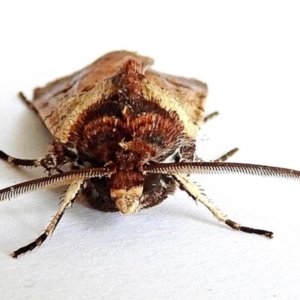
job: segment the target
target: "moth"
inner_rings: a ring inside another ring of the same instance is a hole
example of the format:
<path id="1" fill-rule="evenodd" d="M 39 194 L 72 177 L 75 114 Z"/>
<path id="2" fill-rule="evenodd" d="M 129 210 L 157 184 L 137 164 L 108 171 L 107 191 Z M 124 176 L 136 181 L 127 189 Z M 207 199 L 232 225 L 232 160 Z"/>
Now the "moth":
<path id="1" fill-rule="evenodd" d="M 105 55 L 80 71 L 49 83 L 44 87 L 34 89 L 33 101 L 28 101 L 23 94 L 19 95 L 41 118 L 54 138 L 43 158 L 27 159 L 15 158 L 0 150 L 0 158 L 15 167 L 44 168 L 48 176 L 21 183 L 0 190 L 0 200 L 10 199 L 31 191 L 67 186 L 63 199 L 55 215 L 43 233 L 35 241 L 11 253 L 12 257 L 16 257 L 40 245 L 52 234 L 67 208 L 78 200 L 95 209 L 106 212 L 119 212 L 128 215 L 159 204 L 178 187 L 188 193 L 195 201 L 200 202 L 220 221 L 236 230 L 265 236 L 269 238 L 273 236 L 273 232 L 243 226 L 227 217 L 212 203 L 198 186 L 188 176 L 192 173 L 210 174 L 221 173 L 244 173 L 299 178 L 300 172 L 276 167 L 223 162 L 237 150 L 235 149 L 213 162 L 203 162 L 195 156 L 195 137 L 206 119 L 204 114 L 207 92 L 207 85 L 199 80 L 165 74 L 151 69 L 153 59 L 127 51 L 115 51 Z"/>

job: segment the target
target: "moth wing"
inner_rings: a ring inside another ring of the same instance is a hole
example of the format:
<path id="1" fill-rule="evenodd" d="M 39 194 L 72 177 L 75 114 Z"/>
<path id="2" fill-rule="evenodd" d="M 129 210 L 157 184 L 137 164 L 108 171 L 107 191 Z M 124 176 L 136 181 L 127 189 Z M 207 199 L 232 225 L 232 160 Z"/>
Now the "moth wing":
<path id="1" fill-rule="evenodd" d="M 176 111 L 184 122 L 190 137 L 194 137 L 203 122 L 204 116 L 205 100 L 207 93 L 207 88 L 206 84 L 194 79 L 169 75 L 152 70 L 147 68 L 153 64 L 153 59 L 128 51 L 116 51 L 107 54 L 101 57 L 93 63 L 81 70 L 74 73 L 69 76 L 51 82 L 44 87 L 35 89 L 33 101 L 33 105 L 36 109 L 53 136 L 63 142 L 67 137 L 67 133 L 64 129 L 70 122 L 74 122 L 74 111 L 84 108 L 86 101 L 91 103 L 99 98 L 99 94 L 107 93 L 101 89 L 97 92 L 93 87 L 101 86 L 101 83 L 113 76 L 118 72 L 127 58 L 132 57 L 140 61 L 142 68 L 141 72 L 145 74 L 146 80 L 159 88 L 163 103 L 160 103 L 167 109 L 171 108 Z"/>
<path id="2" fill-rule="evenodd" d="M 150 81 L 154 82 L 164 90 L 175 96 L 175 100 L 177 103 L 177 105 L 183 109 L 187 117 L 191 122 L 194 129 L 190 129 L 195 135 L 203 123 L 204 117 L 205 106 L 208 89 L 206 84 L 196 79 L 170 75 L 162 73 L 150 69 L 146 71 L 146 78 Z"/>
<path id="3" fill-rule="evenodd" d="M 147 57 L 141 56 L 133 52 L 125 51 L 114 51 L 106 54 L 94 62 L 83 69 L 72 74 L 49 83 L 44 87 L 34 89 L 33 105 L 36 109 L 44 121 L 55 111 L 62 107 L 62 102 L 70 101 L 75 96 L 90 90 L 92 87 L 106 79 L 112 77 L 122 67 L 125 57 L 133 57 L 141 61 L 143 70 L 144 70 L 149 66 L 153 64 L 153 60 Z M 52 124 L 45 122 L 51 132 L 51 126 Z"/>

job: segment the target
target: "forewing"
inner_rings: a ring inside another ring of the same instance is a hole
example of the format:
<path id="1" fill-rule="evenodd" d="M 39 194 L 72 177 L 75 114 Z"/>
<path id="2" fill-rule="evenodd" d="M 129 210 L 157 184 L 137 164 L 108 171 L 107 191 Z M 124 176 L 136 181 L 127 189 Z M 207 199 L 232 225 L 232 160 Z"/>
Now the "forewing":
<path id="1" fill-rule="evenodd" d="M 152 64 L 153 60 L 150 58 L 138 55 L 135 53 L 127 51 L 116 51 L 108 53 L 83 69 L 68 76 L 49 83 L 44 87 L 35 89 L 32 103 L 47 126 L 51 133 L 55 136 L 55 125 L 51 119 L 51 115 L 55 115 L 56 122 L 63 122 L 66 116 L 76 107 L 78 96 L 91 90 L 95 85 L 100 84 L 106 79 L 114 75 L 121 67 L 126 57 L 134 57 L 141 61 L 143 69 Z"/>

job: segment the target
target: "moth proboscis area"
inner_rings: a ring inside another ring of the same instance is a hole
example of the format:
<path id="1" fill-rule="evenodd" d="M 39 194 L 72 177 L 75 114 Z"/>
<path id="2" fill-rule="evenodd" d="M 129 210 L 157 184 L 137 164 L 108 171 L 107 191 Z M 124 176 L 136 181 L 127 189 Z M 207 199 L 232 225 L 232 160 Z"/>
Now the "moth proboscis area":
<path id="1" fill-rule="evenodd" d="M 242 173 L 269 176 L 279 176 L 300 179 L 300 171 L 267 166 L 223 162 L 237 150 L 235 149 L 213 162 L 203 162 L 195 156 L 195 138 L 202 125 L 209 117 L 204 116 L 207 88 L 206 84 L 198 80 L 161 73 L 150 68 L 153 63 L 153 59 L 127 51 L 115 51 L 105 55 L 80 71 L 52 82 L 43 87 L 34 89 L 33 101 L 29 101 L 21 94 L 23 101 L 38 114 L 54 138 L 44 157 L 31 160 L 13 157 L 0 150 L 0 158 L 15 167 L 43 167 L 49 176 L 28 181 L 0 190 L 0 201 L 10 199 L 31 191 L 42 189 L 48 189 L 60 186 L 67 186 L 67 190 L 57 212 L 43 234 L 31 243 L 13 252 L 11 256 L 16 257 L 42 244 L 53 232 L 68 206 L 78 200 L 96 209 L 107 212 L 120 212 L 127 215 L 133 214 L 142 209 L 148 208 L 159 204 L 178 187 L 186 192 L 195 200 L 207 207 L 218 220 L 237 230 L 261 235 L 271 238 L 272 232 L 243 226 L 227 218 L 203 193 L 196 184 L 192 182 L 188 175 L 192 173 L 210 174 L 227 173 Z"/>

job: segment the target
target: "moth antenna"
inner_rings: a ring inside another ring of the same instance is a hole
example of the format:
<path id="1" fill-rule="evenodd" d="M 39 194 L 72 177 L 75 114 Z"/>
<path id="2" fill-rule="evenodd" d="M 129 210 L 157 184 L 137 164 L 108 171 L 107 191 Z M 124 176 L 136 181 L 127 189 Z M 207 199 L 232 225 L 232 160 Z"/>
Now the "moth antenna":
<path id="1" fill-rule="evenodd" d="M 65 185 L 70 185 L 74 180 L 83 179 L 87 179 L 96 177 L 98 178 L 102 177 L 112 172 L 105 168 L 89 168 L 87 169 L 67 172 L 60 174 L 56 174 L 48 177 L 44 177 L 24 182 L 5 188 L 0 191 L 0 201 L 9 200 L 23 194 L 38 190 L 45 189 L 50 189 Z"/>
<path id="2" fill-rule="evenodd" d="M 189 174 L 193 173 L 202 174 L 244 174 L 264 176 L 277 177 L 291 179 L 300 179 L 300 171 L 295 170 L 286 168 L 277 167 L 262 165 L 239 163 L 215 162 L 189 162 L 185 163 L 183 162 L 181 163 L 164 163 L 160 164 L 156 163 L 152 163 L 144 167 L 144 171 L 148 173 L 154 173 L 177 174 Z"/>

